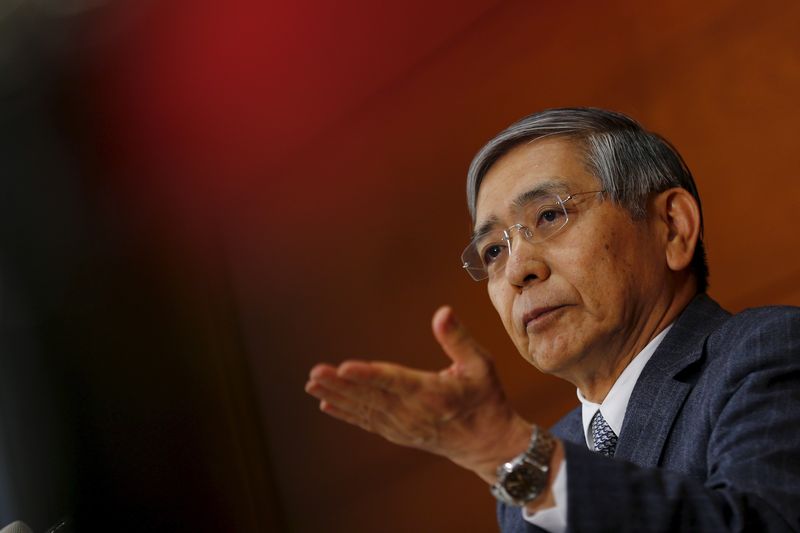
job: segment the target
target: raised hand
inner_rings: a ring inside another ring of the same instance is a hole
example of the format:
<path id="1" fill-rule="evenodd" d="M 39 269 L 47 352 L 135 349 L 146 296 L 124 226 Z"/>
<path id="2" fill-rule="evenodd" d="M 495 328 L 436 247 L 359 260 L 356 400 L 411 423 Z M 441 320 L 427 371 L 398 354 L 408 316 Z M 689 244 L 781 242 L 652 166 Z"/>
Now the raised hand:
<path id="1" fill-rule="evenodd" d="M 347 361 L 337 366 L 321 364 L 312 368 L 305 390 L 320 401 L 320 409 L 331 416 L 378 434 L 395 443 L 424 450 L 447 457 L 461 466 L 474 471 L 489 483 L 494 482 L 496 466 L 525 450 L 532 426 L 513 411 L 500 385 L 491 356 L 478 345 L 456 318 L 451 308 L 442 306 L 434 315 L 432 322 L 433 333 L 445 353 L 452 361 L 451 365 L 438 372 L 428 372 L 383 362 Z"/>

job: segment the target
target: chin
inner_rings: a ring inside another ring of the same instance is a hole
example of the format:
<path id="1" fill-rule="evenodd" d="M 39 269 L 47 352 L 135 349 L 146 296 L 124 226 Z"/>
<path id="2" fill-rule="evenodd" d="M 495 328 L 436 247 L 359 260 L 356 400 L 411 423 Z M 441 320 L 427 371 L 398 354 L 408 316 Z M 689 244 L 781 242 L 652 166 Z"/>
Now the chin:
<path id="1" fill-rule="evenodd" d="M 547 374 L 551 374 L 556 371 L 558 366 L 557 361 L 553 360 L 552 356 L 546 355 L 539 353 L 528 353 L 523 355 L 524 359 L 536 368 L 541 372 Z"/>
<path id="2" fill-rule="evenodd" d="M 568 352 L 566 346 L 552 346 L 544 350 L 539 345 L 538 349 L 530 349 L 525 352 L 523 356 L 526 360 L 544 374 L 559 376 L 563 373 L 564 368 L 568 366 L 568 361 L 566 355 Z"/>

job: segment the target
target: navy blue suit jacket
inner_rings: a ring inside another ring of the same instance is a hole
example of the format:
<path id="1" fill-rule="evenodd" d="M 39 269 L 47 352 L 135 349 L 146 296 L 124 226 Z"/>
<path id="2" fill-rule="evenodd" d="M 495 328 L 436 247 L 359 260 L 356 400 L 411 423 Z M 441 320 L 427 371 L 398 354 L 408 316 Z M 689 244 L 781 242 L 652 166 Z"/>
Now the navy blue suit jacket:
<path id="1" fill-rule="evenodd" d="M 752 309 L 732 316 L 705 295 L 698 295 L 683 312 L 643 370 L 630 398 L 614 460 L 587 450 L 579 407 L 558 422 L 551 431 L 564 440 L 567 463 L 568 531 L 800 531 L 800 308 L 776 307 Z M 522 520 L 520 509 L 498 505 L 498 517 L 503 533 L 542 531 Z"/>

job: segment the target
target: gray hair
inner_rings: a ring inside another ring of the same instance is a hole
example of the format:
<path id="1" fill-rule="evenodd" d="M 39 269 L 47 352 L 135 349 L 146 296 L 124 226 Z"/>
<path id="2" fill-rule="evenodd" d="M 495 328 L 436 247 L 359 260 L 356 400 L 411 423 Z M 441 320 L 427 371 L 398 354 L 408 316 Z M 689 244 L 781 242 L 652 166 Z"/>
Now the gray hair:
<path id="1" fill-rule="evenodd" d="M 629 211 L 633 219 L 642 219 L 646 215 L 648 198 L 653 194 L 675 187 L 687 189 L 700 207 L 700 199 L 692 174 L 675 148 L 661 136 L 646 130 L 633 119 L 620 113 L 594 108 L 555 108 L 533 114 L 514 123 L 491 139 L 475 156 L 469 168 L 467 180 L 467 200 L 470 213 L 474 221 L 478 193 L 481 182 L 493 164 L 505 154 L 520 143 L 550 136 L 564 137 L 574 142 L 581 153 L 588 171 L 598 179 L 609 198 Z M 700 214 L 700 235 L 690 267 L 697 277 L 698 292 L 704 292 L 708 285 L 708 269 L 703 242 L 702 208 Z"/>

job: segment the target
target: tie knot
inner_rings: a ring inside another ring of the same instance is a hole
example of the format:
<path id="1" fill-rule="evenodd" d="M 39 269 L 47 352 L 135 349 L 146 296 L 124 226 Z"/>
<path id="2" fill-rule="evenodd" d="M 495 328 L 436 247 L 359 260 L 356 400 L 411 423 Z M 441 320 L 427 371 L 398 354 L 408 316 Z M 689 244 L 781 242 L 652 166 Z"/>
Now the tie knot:
<path id="1" fill-rule="evenodd" d="M 595 451 L 609 457 L 613 457 L 615 452 L 618 438 L 617 436 L 604 418 L 599 410 L 594 416 L 590 425 L 591 429 L 594 446 Z"/>

